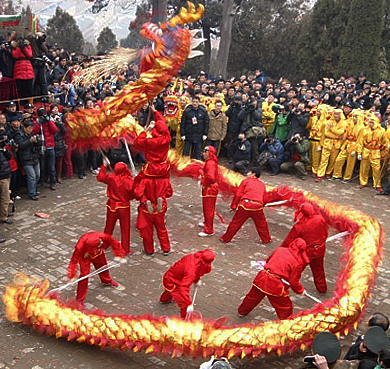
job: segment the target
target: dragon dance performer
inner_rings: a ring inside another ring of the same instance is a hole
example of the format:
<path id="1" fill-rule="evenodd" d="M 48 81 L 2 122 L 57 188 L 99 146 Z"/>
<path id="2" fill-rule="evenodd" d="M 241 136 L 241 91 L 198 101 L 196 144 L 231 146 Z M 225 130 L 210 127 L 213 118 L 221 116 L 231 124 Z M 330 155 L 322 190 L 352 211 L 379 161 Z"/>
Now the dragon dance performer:
<path id="1" fill-rule="evenodd" d="M 250 173 L 249 171 L 247 178 L 242 181 L 235 195 L 231 204 L 231 210 L 235 211 L 234 216 L 229 225 L 225 233 L 220 237 L 220 241 L 224 243 L 229 243 L 233 238 L 248 218 L 252 218 L 256 226 L 257 231 L 261 239 L 263 244 L 267 244 L 271 242 L 271 236 L 269 230 L 267 221 L 263 210 L 264 204 L 264 196 L 266 193 L 266 187 L 263 181 L 260 180 L 261 171 L 259 167 L 254 167 Z"/>
<path id="2" fill-rule="evenodd" d="M 197 234 L 200 237 L 212 236 L 214 233 L 214 217 L 217 197 L 219 190 L 219 178 L 220 180 L 218 165 L 218 159 L 216 155 L 216 149 L 212 146 L 206 146 L 203 152 L 203 156 L 205 160 L 202 177 L 202 201 L 204 221 L 198 225 L 203 227 L 203 231 Z"/>
<path id="3" fill-rule="evenodd" d="M 287 247 L 295 240 L 299 238 L 303 239 L 307 245 L 306 252 L 309 262 L 310 269 L 312 270 L 315 285 L 319 293 L 327 293 L 327 283 L 324 268 L 324 261 L 326 248 L 325 244 L 328 236 L 328 227 L 326 222 L 320 212 L 315 210 L 312 204 L 308 203 L 304 203 L 297 211 L 295 215 L 295 224 L 280 247 Z M 306 268 L 307 264 L 303 266 Z"/>
<path id="4" fill-rule="evenodd" d="M 121 242 L 123 249 L 126 254 L 132 253 L 130 249 L 130 222 L 131 218 L 130 207 L 130 201 L 133 197 L 132 193 L 133 181 L 132 176 L 125 163 L 119 161 L 114 168 L 114 173 L 107 173 L 107 163 L 105 159 L 100 169 L 97 179 L 100 182 L 107 184 L 107 195 L 108 199 L 106 204 L 107 208 L 106 223 L 104 233 L 112 235 L 115 227 L 116 222 L 119 218 L 121 233 Z"/>
<path id="5" fill-rule="evenodd" d="M 243 316 L 248 315 L 262 300 L 266 296 L 275 310 L 280 319 L 286 319 L 292 315 L 293 311 L 292 301 L 289 296 L 289 285 L 298 294 L 304 294 L 304 288 L 300 282 L 303 266 L 309 262 L 306 253 L 306 243 L 302 238 L 298 238 L 286 247 L 280 247 L 273 252 L 267 259 L 264 268 L 257 275 L 254 280 L 250 290 L 238 308 L 238 315 Z"/>
<path id="6" fill-rule="evenodd" d="M 137 137 L 134 143 L 136 148 L 143 151 L 147 162 L 143 167 L 142 170 L 135 179 L 133 188 L 134 196 L 140 203 L 138 209 L 137 228 L 143 240 L 143 244 L 145 252 L 148 256 L 154 256 L 153 226 L 156 228 L 161 248 L 166 256 L 170 251 L 170 244 L 168 234 L 166 227 L 165 216 L 167 209 L 167 203 L 166 199 L 173 195 L 173 190 L 170 182 L 169 175 L 170 164 L 168 162 L 168 152 L 170 148 L 170 133 L 161 114 L 151 107 L 154 113 L 154 121 L 151 122 L 148 128 Z"/>
<path id="7" fill-rule="evenodd" d="M 119 257 L 124 257 L 125 254 L 119 241 L 114 238 L 111 235 L 99 232 L 91 232 L 81 236 L 77 243 L 68 267 L 68 275 L 69 279 L 74 279 L 76 276 L 77 263 L 80 265 L 80 274 L 79 278 L 86 276 L 90 273 L 90 267 L 91 263 L 94 265 L 95 269 L 98 269 L 108 264 L 107 263 L 104 250 L 111 246 L 115 255 Z M 76 298 L 76 301 L 83 305 L 83 302 L 87 294 L 88 286 L 88 278 L 78 282 Z M 103 284 L 110 285 L 118 288 L 119 284 L 111 278 L 109 271 L 107 270 L 99 274 L 100 279 Z"/>
<path id="8" fill-rule="evenodd" d="M 201 277 L 211 272 L 213 262 L 215 258 L 215 254 L 211 249 L 207 249 L 191 254 L 187 255 L 182 258 L 173 265 L 168 270 L 164 275 L 163 280 L 163 285 L 165 290 L 160 297 L 160 302 L 165 304 L 173 301 L 176 302 L 180 309 L 181 317 L 185 318 L 187 313 L 187 309 L 192 303 L 190 296 L 190 288 L 193 283 L 199 283 Z"/>

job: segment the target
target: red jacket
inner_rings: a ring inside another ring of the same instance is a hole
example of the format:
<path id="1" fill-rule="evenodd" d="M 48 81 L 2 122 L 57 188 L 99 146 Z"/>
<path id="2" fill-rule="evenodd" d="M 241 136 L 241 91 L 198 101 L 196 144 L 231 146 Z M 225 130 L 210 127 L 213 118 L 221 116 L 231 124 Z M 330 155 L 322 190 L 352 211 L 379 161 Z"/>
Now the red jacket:
<path id="1" fill-rule="evenodd" d="M 289 283 L 294 292 L 301 294 L 303 293 L 304 289 L 300 282 L 302 271 L 307 259 L 305 252 L 306 244 L 302 239 L 297 239 L 287 247 L 279 248 L 274 251 L 267 259 L 264 269 L 260 271 L 254 280 L 253 285 L 268 295 L 279 296 L 287 296 L 289 286 L 282 281 L 282 278 Z"/>
<path id="2" fill-rule="evenodd" d="M 155 126 L 151 133 L 153 137 L 148 137 L 147 132 L 142 132 L 136 139 L 134 143 L 136 149 L 143 151 L 147 162 L 142 169 L 142 174 L 146 176 L 156 177 L 169 176 L 169 169 L 170 167 L 167 161 L 168 157 L 168 152 L 170 148 L 170 142 L 171 138 L 169 130 L 161 113 L 156 111 L 154 114 Z"/>
<path id="3" fill-rule="evenodd" d="M 119 162 L 115 166 L 114 173 L 107 174 L 107 170 L 106 166 L 101 166 L 97 179 L 99 181 L 107 184 L 107 194 L 108 200 L 106 205 L 110 210 L 114 212 L 119 208 L 128 208 L 130 205 L 130 201 L 132 198 L 132 194 L 133 180 L 129 171 L 124 163 Z"/>
<path id="4" fill-rule="evenodd" d="M 218 195 L 219 187 L 219 179 L 220 181 L 219 175 L 218 160 L 216 156 L 216 150 L 213 146 L 208 146 L 209 152 L 209 158 L 205 161 L 203 169 L 202 182 L 202 197 L 215 197 Z"/>
<path id="5" fill-rule="evenodd" d="M 325 220 L 320 213 L 315 211 L 314 207 L 309 203 L 304 203 L 296 213 L 296 222 L 283 242 L 281 247 L 286 247 L 297 238 L 301 238 L 306 242 L 307 246 L 306 252 L 309 260 L 314 258 L 323 257 L 325 254 L 325 243 L 328 236 L 328 227 Z"/>
<path id="6" fill-rule="evenodd" d="M 68 274 L 70 279 L 74 278 L 77 266 L 77 265 L 82 259 L 91 261 L 92 262 L 94 258 L 100 255 L 110 246 L 112 246 L 114 254 L 117 256 L 123 257 L 125 254 L 123 250 L 120 242 L 113 237 L 111 235 L 99 232 L 91 232 L 81 236 L 76 245 L 70 262 L 68 268 Z"/>
<path id="7" fill-rule="evenodd" d="M 257 178 L 247 178 L 242 181 L 239 187 L 236 192 L 231 205 L 231 209 L 235 210 L 239 206 L 243 207 L 245 210 L 254 211 L 260 210 L 263 208 L 264 200 L 264 196 L 266 193 L 266 187 L 263 181 Z"/>
<path id="8" fill-rule="evenodd" d="M 167 272 L 164 274 L 163 281 L 164 288 L 171 292 L 174 290 L 180 290 L 180 292 L 188 298 L 188 304 L 192 303 L 191 302 L 189 295 L 190 288 L 193 283 L 197 283 L 203 275 L 210 273 L 212 268 L 211 264 L 215 258 L 214 252 L 210 250 L 202 250 L 190 255 L 186 255 L 169 268 Z"/>
<path id="9" fill-rule="evenodd" d="M 45 142 L 45 147 L 48 148 L 53 148 L 55 147 L 54 134 L 58 132 L 58 128 L 54 122 L 54 121 L 50 119 L 49 121 L 42 124 L 43 133 Z"/>
<path id="10" fill-rule="evenodd" d="M 27 80 L 28 79 L 34 79 L 34 71 L 30 60 L 33 56 L 32 50 L 30 45 L 29 45 L 21 49 L 18 47 L 12 50 L 12 55 L 15 60 L 14 69 L 14 78 L 17 79 Z"/>

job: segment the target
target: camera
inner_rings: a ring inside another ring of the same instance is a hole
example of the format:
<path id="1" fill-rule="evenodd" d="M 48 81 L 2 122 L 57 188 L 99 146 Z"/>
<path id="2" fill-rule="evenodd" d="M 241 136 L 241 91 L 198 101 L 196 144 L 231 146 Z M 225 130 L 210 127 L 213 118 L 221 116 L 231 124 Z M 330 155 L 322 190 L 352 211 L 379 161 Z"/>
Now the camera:
<path id="1" fill-rule="evenodd" d="M 298 137 L 292 137 L 291 140 L 291 142 L 295 144 L 299 142 L 299 141 Z"/>
<path id="2" fill-rule="evenodd" d="M 295 111 L 295 113 L 300 114 L 298 113 L 302 113 L 302 110 L 297 108 Z"/>
<path id="3" fill-rule="evenodd" d="M 313 356 L 306 356 L 305 358 L 304 356 L 303 362 L 308 363 L 314 363 L 315 361 L 315 357 Z"/>

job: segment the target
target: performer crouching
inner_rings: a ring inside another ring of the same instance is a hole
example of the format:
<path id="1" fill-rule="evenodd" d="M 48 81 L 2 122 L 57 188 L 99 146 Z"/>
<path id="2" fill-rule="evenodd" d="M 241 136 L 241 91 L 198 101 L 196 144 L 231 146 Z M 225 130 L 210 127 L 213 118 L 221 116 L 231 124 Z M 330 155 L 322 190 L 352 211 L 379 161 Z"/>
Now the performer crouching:
<path id="1" fill-rule="evenodd" d="M 240 316 L 244 316 L 250 313 L 262 300 L 266 296 L 275 310 L 280 319 L 286 319 L 292 315 L 293 309 L 292 302 L 289 297 L 289 286 L 298 294 L 304 294 L 304 288 L 300 282 L 303 266 L 309 262 L 306 253 L 306 244 L 303 239 L 298 238 L 287 247 L 279 247 L 267 258 L 265 266 L 257 275 L 254 280 L 250 290 L 238 308 L 238 312 Z"/>
<path id="2" fill-rule="evenodd" d="M 182 318 L 185 318 L 187 313 L 187 309 L 192 303 L 190 296 L 190 288 L 193 283 L 199 283 L 201 277 L 206 274 L 211 272 L 212 266 L 211 265 L 215 258 L 215 254 L 211 249 L 207 249 L 191 254 L 187 255 L 182 258 L 173 265 L 168 270 L 164 275 L 163 280 L 163 285 L 165 290 L 160 297 L 160 303 L 168 303 L 175 301 L 180 309 L 180 314 Z"/>
<path id="3" fill-rule="evenodd" d="M 100 182 L 107 184 L 107 195 L 108 199 L 106 204 L 107 208 L 106 223 L 104 233 L 112 235 L 115 227 L 116 222 L 119 218 L 121 233 L 121 242 L 123 249 L 126 254 L 132 253 L 130 249 L 130 221 L 131 217 L 130 208 L 130 201 L 132 197 L 133 178 L 125 163 L 119 161 L 114 168 L 114 173 L 107 173 L 107 164 L 105 159 L 103 165 L 100 169 L 97 179 Z"/>
<path id="4" fill-rule="evenodd" d="M 119 257 L 124 257 L 125 254 L 119 241 L 110 235 L 108 234 L 97 232 L 91 232 L 81 236 L 77 243 L 68 267 L 68 275 L 69 279 L 74 279 L 76 276 L 77 263 L 80 265 L 80 274 L 79 278 L 86 276 L 90 273 L 90 267 L 91 263 L 94 265 L 95 269 L 98 269 L 108 264 L 107 263 L 104 250 L 111 246 L 115 255 Z M 76 300 L 83 305 L 83 302 L 87 294 L 88 288 L 88 278 L 78 282 Z M 110 285 L 118 288 L 119 284 L 111 278 L 109 271 L 107 270 L 99 274 L 100 279 L 103 284 Z"/>
<path id="5" fill-rule="evenodd" d="M 235 214 L 223 236 L 220 237 L 220 241 L 224 243 L 229 243 L 233 238 L 248 218 L 252 218 L 255 224 L 259 236 L 264 244 L 267 244 L 271 242 L 271 236 L 269 230 L 267 221 L 263 210 L 264 204 L 264 196 L 266 192 L 266 187 L 263 181 L 259 179 L 261 172 L 259 167 L 254 167 L 250 173 L 249 171 L 247 178 L 243 180 L 238 188 L 231 204 L 231 210 L 235 210 Z"/>

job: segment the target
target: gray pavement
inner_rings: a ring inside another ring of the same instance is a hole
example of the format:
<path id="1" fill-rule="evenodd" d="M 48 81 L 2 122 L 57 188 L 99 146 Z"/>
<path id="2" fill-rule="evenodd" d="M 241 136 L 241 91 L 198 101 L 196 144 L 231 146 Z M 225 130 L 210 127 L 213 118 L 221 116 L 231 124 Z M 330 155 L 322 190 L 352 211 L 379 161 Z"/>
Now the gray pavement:
<path id="1" fill-rule="evenodd" d="M 173 251 L 167 258 L 158 252 L 152 260 L 141 254 L 142 242 L 134 227 L 137 203 L 132 203 L 132 247 L 135 252 L 127 264 L 112 270 L 112 275 L 121 285 L 121 289 L 113 289 L 101 286 L 97 277 L 91 277 L 86 302 L 87 307 L 96 308 L 112 313 L 138 315 L 142 314 L 169 315 L 178 313 L 178 308 L 174 304 L 160 305 L 157 298 L 162 291 L 161 278 L 166 269 L 185 254 L 208 247 L 214 248 L 217 256 L 212 273 L 202 278 L 204 284 L 199 290 L 195 308 L 208 318 L 230 317 L 230 325 L 277 319 L 269 302 L 264 300 L 248 317 L 241 319 L 237 317 L 237 308 L 257 272 L 249 266 L 251 261 L 262 260 L 282 241 L 292 224 L 293 210 L 282 208 L 267 209 L 266 213 L 274 242 L 268 246 L 260 245 L 253 223 L 248 222 L 230 245 L 223 245 L 217 240 L 227 226 L 216 219 L 216 236 L 204 239 L 196 236 L 199 231 L 197 224 L 201 219 L 201 204 L 200 189 L 196 182 L 186 179 L 172 179 L 175 195 L 169 202 L 167 221 Z M 47 188 L 42 189 L 42 198 L 37 202 L 22 199 L 17 202 L 13 225 L 1 225 L 1 237 L 7 238 L 7 243 L 0 245 L 0 292 L 4 292 L 4 286 L 12 280 L 15 272 L 21 271 L 29 275 L 49 279 L 53 288 L 61 286 L 67 282 L 66 269 L 78 237 L 91 230 L 103 230 L 105 221 L 105 186 L 98 183 L 92 174 L 83 180 L 76 179 L 66 180 L 55 192 Z M 99 369 L 112 367 L 117 369 L 166 368 L 198 368 L 203 359 L 176 358 L 100 349 L 86 345 L 43 336 L 22 325 L 8 322 L 0 310 L 0 368 L 36 369 L 67 368 Z M 264 173 L 263 180 L 273 185 L 285 184 L 311 191 L 317 195 L 343 205 L 358 209 L 382 222 L 386 233 L 390 230 L 390 210 L 388 204 L 390 198 L 375 196 L 375 191 L 367 188 L 359 191 L 357 183 L 328 182 L 316 183 L 310 177 L 305 182 L 295 177 L 282 174 L 273 178 Z M 370 313 L 380 311 L 390 316 L 390 301 L 388 294 L 390 285 L 389 252 L 386 248 L 388 237 L 386 236 L 383 259 L 366 315 L 357 332 L 343 339 L 343 345 L 348 346 L 362 329 Z M 281 357 L 270 356 L 253 360 L 231 360 L 235 368 L 250 368 L 277 369 L 298 368 L 305 353 L 301 352 Z M 330 292 L 324 298 L 330 297 L 340 267 L 339 260 L 343 251 L 340 240 L 329 244 L 327 248 L 326 269 Z M 217 209 L 228 223 L 231 218 L 229 211 L 230 199 L 219 197 Z M 313 303 L 310 299 L 292 294 L 295 311 L 309 308 Z M 306 270 L 301 281 L 309 293 L 321 298 L 315 290 L 310 272 Z M 62 292 L 63 299 L 74 298 L 76 289 L 72 287 Z M 41 219 L 33 215 L 37 212 L 50 214 L 50 219 Z M 120 237 L 118 225 L 114 234 Z M 109 251 L 108 259 L 114 258 Z"/>

